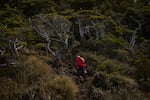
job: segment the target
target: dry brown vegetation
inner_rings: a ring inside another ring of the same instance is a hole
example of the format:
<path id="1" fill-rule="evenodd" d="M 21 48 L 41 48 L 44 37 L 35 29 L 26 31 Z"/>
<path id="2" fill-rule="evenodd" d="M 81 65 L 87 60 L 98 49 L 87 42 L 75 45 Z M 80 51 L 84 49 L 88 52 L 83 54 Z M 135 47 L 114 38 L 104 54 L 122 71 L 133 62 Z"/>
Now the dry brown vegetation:
<path id="1" fill-rule="evenodd" d="M 149 22 L 150 10 L 150 0 L 0 0 L 0 100 L 149 100 L 150 96 L 150 34 L 149 36 L 150 28 Z M 75 60 L 77 52 L 86 59 L 88 77 L 85 79 L 77 77 Z"/>

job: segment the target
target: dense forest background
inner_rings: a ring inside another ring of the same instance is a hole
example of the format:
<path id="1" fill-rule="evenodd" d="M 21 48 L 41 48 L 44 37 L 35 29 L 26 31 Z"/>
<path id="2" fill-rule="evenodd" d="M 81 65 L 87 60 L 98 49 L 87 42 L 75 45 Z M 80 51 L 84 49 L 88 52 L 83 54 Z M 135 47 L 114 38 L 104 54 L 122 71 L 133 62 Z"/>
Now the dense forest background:
<path id="1" fill-rule="evenodd" d="M 150 23 L 150 0 L 0 0 L 0 99 L 3 100 L 149 100 L 150 96 Z M 79 54 L 86 59 L 88 75 L 86 82 L 80 82 L 76 74 L 76 66 L 75 62 L 76 54 Z"/>

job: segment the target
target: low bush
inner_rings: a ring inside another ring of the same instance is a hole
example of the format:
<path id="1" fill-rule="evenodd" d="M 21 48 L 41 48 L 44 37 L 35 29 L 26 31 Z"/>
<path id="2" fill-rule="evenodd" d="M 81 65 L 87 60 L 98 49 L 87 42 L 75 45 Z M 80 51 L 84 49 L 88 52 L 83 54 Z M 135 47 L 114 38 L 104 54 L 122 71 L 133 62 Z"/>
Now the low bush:
<path id="1" fill-rule="evenodd" d="M 34 56 L 28 56 L 30 57 L 26 57 L 20 58 L 16 64 L 10 72 L 11 77 L 17 81 L 17 82 L 22 83 L 27 85 L 33 83 L 31 84 L 35 83 L 42 78 L 50 77 L 51 74 L 52 76 L 52 71 L 51 67 L 38 58 Z"/>
<path id="2" fill-rule="evenodd" d="M 115 57 L 117 53 L 118 52 L 113 51 L 120 48 L 122 48 L 121 45 L 122 47 L 122 43 L 124 43 L 124 41 L 120 39 L 117 39 L 113 36 L 111 36 L 102 40 L 95 40 L 91 39 L 87 40 L 84 46 L 85 49 L 92 51 L 94 51 L 98 54 L 104 55 L 104 56 L 112 58 L 116 58 Z M 110 38 L 111 37 L 113 38 Z"/>
<path id="3" fill-rule="evenodd" d="M 72 79 L 66 76 L 56 76 L 53 81 L 49 83 L 47 88 L 50 94 L 52 100 L 75 100 L 76 94 L 77 96 L 78 89 L 74 82 L 71 80 Z"/>
<path id="4" fill-rule="evenodd" d="M 0 99 L 3 100 L 11 100 L 9 99 L 14 100 L 20 100 L 21 98 L 21 94 L 18 87 L 16 82 L 10 78 L 5 77 L 1 77 L 0 80 Z"/>
<path id="5" fill-rule="evenodd" d="M 138 86 L 135 80 L 128 78 L 124 76 L 122 76 L 118 74 L 111 74 L 101 73 L 101 72 L 97 74 L 92 82 L 93 86 L 91 90 L 92 90 L 92 91 L 93 98 L 99 99 L 103 97 L 104 97 L 103 100 L 110 100 L 110 97 L 113 100 L 140 100 L 140 92 L 138 90 Z M 101 97 L 99 96 L 97 95 L 101 95 Z M 106 96 L 107 95 L 109 96 Z"/>
<path id="6" fill-rule="evenodd" d="M 135 61 L 136 73 L 136 77 L 139 83 L 140 87 L 141 90 L 146 91 L 150 91 L 150 69 L 149 64 L 150 66 L 150 60 L 146 58 L 142 57 L 140 58 L 139 59 Z"/>

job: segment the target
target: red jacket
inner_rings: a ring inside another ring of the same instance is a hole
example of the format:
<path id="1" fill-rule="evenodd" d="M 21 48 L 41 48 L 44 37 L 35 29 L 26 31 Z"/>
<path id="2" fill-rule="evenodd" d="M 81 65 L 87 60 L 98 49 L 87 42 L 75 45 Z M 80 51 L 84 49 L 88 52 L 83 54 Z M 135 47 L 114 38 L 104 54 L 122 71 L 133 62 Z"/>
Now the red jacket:
<path id="1" fill-rule="evenodd" d="M 76 58 L 76 63 L 77 67 L 84 67 L 85 69 L 86 66 L 84 58 L 83 58 L 79 56 Z"/>

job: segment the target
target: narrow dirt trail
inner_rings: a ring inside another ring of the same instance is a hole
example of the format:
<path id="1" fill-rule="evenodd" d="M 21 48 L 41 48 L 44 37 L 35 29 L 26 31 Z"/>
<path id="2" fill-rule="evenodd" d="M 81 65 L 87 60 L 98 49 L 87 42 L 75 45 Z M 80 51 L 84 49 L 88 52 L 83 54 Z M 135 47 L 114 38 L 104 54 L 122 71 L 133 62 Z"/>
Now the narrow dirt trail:
<path id="1" fill-rule="evenodd" d="M 78 87 L 79 89 L 79 93 L 77 97 L 77 100 L 90 100 L 90 98 L 89 91 L 90 91 L 93 78 L 92 76 L 87 76 L 85 81 L 81 79 L 79 79 L 76 72 L 76 68 L 74 64 L 65 64 L 64 66 L 66 67 L 63 67 L 63 70 L 64 74 L 72 78 L 72 79 Z M 73 60 L 72 61 L 73 63 Z"/>
<path id="2" fill-rule="evenodd" d="M 62 71 L 63 69 L 63 74 L 70 77 L 78 87 L 79 91 L 79 93 L 76 100 L 91 100 L 92 93 L 91 95 L 91 93 L 92 89 L 91 91 L 92 87 L 92 82 L 96 75 L 97 75 L 96 71 L 97 73 L 97 70 L 93 71 L 93 72 L 89 70 L 92 69 L 87 67 L 87 71 L 89 75 L 88 74 L 85 81 L 80 81 L 82 80 L 78 78 L 76 71 L 76 67 L 75 60 L 76 58 L 71 55 L 70 57 L 67 57 L 67 55 L 65 55 L 63 61 L 63 66 Z"/>

